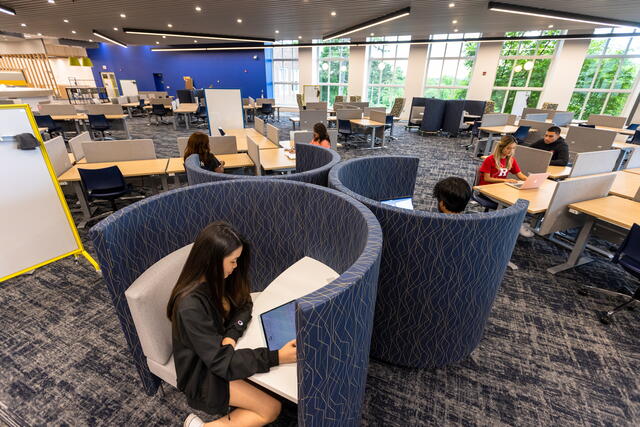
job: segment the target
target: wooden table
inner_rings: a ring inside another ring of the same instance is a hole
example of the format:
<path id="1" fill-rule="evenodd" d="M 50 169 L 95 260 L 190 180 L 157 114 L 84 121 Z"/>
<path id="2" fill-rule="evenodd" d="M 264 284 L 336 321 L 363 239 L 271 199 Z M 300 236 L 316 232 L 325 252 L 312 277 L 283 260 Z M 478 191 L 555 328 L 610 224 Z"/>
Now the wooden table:
<path id="1" fill-rule="evenodd" d="M 88 114 L 79 113 L 74 115 L 59 115 L 51 116 L 54 121 L 74 121 L 78 135 L 81 133 L 80 129 L 79 122 L 83 122 L 88 120 Z M 106 120 L 121 120 L 123 123 L 123 128 L 127 135 L 127 139 L 131 139 L 131 136 L 126 119 L 128 117 L 127 114 L 118 114 L 114 115 L 105 115 Z"/>
<path id="2" fill-rule="evenodd" d="M 174 116 L 173 125 L 175 130 L 177 130 L 177 123 L 180 115 L 183 115 L 185 123 L 186 129 L 189 129 L 189 116 L 197 111 L 198 107 L 198 103 L 183 103 L 178 106 L 174 111 L 173 109 Z"/>
<path id="3" fill-rule="evenodd" d="M 127 113 L 129 118 L 132 118 L 132 108 L 140 107 L 138 106 L 141 105 L 137 102 L 134 102 L 130 103 L 120 104 L 122 107 L 126 109 Z"/>
<path id="4" fill-rule="evenodd" d="M 166 172 L 168 159 L 141 160 L 114 162 L 86 163 L 75 165 L 58 177 L 58 181 L 62 183 L 71 182 L 73 186 L 81 206 L 81 210 L 83 215 L 83 221 L 79 226 L 81 229 L 91 217 L 91 213 L 88 202 L 80 182 L 80 177 L 78 169 L 97 169 L 115 166 L 119 168 L 124 177 L 131 177 L 157 175 L 161 176 L 162 185 L 164 190 L 168 190 L 168 185 Z"/>
<path id="5" fill-rule="evenodd" d="M 274 149 L 260 150 L 260 162 L 263 169 L 267 171 L 270 170 L 274 170 L 295 169 L 296 165 L 296 159 L 291 160 L 284 154 L 286 153 L 284 148 L 280 148 L 278 149 Z"/>
<path id="6" fill-rule="evenodd" d="M 238 153 L 236 154 L 232 154 L 214 155 L 218 160 L 225 162 L 224 169 L 230 169 L 255 166 L 250 157 L 245 153 Z M 167 166 L 166 173 L 170 175 L 178 173 L 184 173 L 185 171 L 183 158 L 170 158 Z"/>
<path id="7" fill-rule="evenodd" d="M 490 184 L 474 187 L 475 190 L 504 206 L 510 206 L 516 203 L 517 199 L 523 199 L 529 201 L 529 205 L 526 211 L 530 214 L 543 214 L 547 209 L 554 193 L 557 182 L 550 180 L 545 180 L 543 184 L 537 189 L 520 190 L 502 183 Z"/>
<path id="8" fill-rule="evenodd" d="M 280 147 L 271 141 L 266 137 L 253 128 L 245 128 L 241 129 L 225 129 L 225 136 L 235 136 L 237 149 L 240 152 L 247 152 L 247 138 L 249 135 L 261 150 L 270 149 L 277 149 Z"/>
<path id="9" fill-rule="evenodd" d="M 636 168 L 632 169 L 626 169 L 623 171 L 634 174 L 639 174 L 640 176 L 640 168 Z"/>
<path id="10" fill-rule="evenodd" d="M 250 110 L 254 111 L 254 117 L 255 115 L 255 110 L 261 108 L 262 106 L 263 105 L 259 105 L 255 104 L 256 105 L 243 105 L 243 112 L 249 110 Z M 278 123 L 280 120 L 280 108 L 282 108 L 282 106 L 276 105 L 272 105 L 272 108 L 276 111 L 277 119 Z M 243 119 L 245 124 L 246 124 L 246 118 L 244 114 L 243 115 Z"/>
<path id="11" fill-rule="evenodd" d="M 572 168 L 571 166 L 549 166 L 547 170 L 547 173 L 549 173 L 549 178 L 554 180 L 558 180 L 566 178 L 571 174 Z"/>
<path id="12" fill-rule="evenodd" d="M 590 261 L 590 259 L 581 257 L 587 242 L 592 228 L 596 221 L 600 221 L 606 224 L 611 224 L 608 228 L 612 228 L 616 233 L 623 237 L 634 223 L 640 223 L 640 202 L 638 202 L 616 196 L 607 196 L 607 197 L 575 203 L 568 205 L 569 212 L 577 215 L 582 214 L 587 215 L 588 219 L 582 227 L 571 252 L 566 262 L 562 264 L 549 268 L 547 271 L 553 274 L 572 268 Z"/>
<path id="13" fill-rule="evenodd" d="M 375 148 L 375 138 L 376 140 L 375 132 L 377 128 L 383 127 L 387 124 L 363 118 L 361 119 L 351 119 L 350 122 L 358 126 L 371 128 L 371 144 L 369 148 L 371 149 Z M 384 136 L 383 134 L 381 148 L 384 148 Z"/>
<path id="14" fill-rule="evenodd" d="M 485 149 L 485 155 L 490 155 L 493 145 L 494 135 L 509 134 L 515 133 L 519 127 L 514 125 L 504 125 L 500 126 L 490 126 L 480 127 L 479 130 L 485 132 L 489 134 L 486 142 Z M 474 156 L 478 157 L 479 151 L 479 139 L 478 139 L 475 146 L 474 151 Z M 537 130 L 535 129 L 529 129 L 529 133 Z"/>
<path id="15" fill-rule="evenodd" d="M 636 174 L 623 171 L 615 172 L 616 178 L 608 194 L 624 198 L 633 200 L 636 196 L 640 194 L 640 174 Z"/>

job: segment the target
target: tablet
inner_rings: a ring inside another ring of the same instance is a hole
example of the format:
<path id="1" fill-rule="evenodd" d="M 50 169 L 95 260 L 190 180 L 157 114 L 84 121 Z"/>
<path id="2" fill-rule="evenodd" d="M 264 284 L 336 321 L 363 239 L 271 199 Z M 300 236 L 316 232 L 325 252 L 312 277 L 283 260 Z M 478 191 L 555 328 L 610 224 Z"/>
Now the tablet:
<path id="1" fill-rule="evenodd" d="M 398 199 L 394 199 L 381 201 L 381 203 L 386 204 L 400 208 L 409 209 L 409 210 L 413 210 L 412 198 L 402 198 Z"/>
<path id="2" fill-rule="evenodd" d="M 295 311 L 295 299 L 289 302 L 265 312 L 260 315 L 267 346 L 271 350 L 279 350 L 288 342 L 296 338 Z"/>

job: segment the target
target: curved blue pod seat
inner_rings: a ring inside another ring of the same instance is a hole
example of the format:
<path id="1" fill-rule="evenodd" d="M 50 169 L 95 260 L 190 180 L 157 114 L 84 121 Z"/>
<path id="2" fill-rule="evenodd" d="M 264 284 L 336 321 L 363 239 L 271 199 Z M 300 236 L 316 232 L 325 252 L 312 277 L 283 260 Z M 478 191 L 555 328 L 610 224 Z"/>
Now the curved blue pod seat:
<path id="1" fill-rule="evenodd" d="M 210 183 L 186 187 L 148 198 L 118 211 L 92 228 L 90 232 L 106 284 L 111 296 L 125 336 L 145 389 L 150 395 L 156 392 L 160 380 L 149 371 L 124 293 L 131 284 L 154 263 L 180 248 L 193 242 L 197 234 L 208 224 L 217 220 L 227 220 L 252 242 L 252 291 L 261 291 L 283 271 L 302 257 L 309 256 L 327 265 L 340 274 L 338 278 L 324 287 L 298 300 L 296 316 L 298 348 L 298 420 L 300 425 L 315 425 L 355 426 L 359 424 L 365 388 L 382 243 L 382 234 L 378 221 L 366 207 L 340 192 L 313 185 L 276 179 L 263 178 Z"/>
<path id="2" fill-rule="evenodd" d="M 419 159 L 415 157 L 382 156 L 352 159 L 333 167 L 329 177 L 330 188 L 338 189 L 366 205 L 377 216 L 383 231 L 383 250 L 372 339 L 371 356 L 396 365 L 426 368 L 440 367 L 460 360 L 468 356 L 480 342 L 492 305 L 517 239 L 518 231 L 526 213 L 528 202 L 521 200 L 509 208 L 487 213 L 451 214 L 407 210 L 380 203 L 380 200 L 393 199 L 413 196 Z"/>
<path id="3" fill-rule="evenodd" d="M 330 169 L 338 163 L 341 159 L 338 153 L 330 149 L 310 144 L 298 143 L 296 146 L 296 169 L 294 173 L 283 175 L 274 175 L 252 176 L 239 175 L 219 173 L 209 171 L 200 167 L 199 156 L 195 155 L 190 156 L 185 162 L 185 169 L 187 174 L 189 185 L 202 184 L 200 183 L 242 179 L 279 179 L 303 182 L 322 186 L 326 187 Z"/>

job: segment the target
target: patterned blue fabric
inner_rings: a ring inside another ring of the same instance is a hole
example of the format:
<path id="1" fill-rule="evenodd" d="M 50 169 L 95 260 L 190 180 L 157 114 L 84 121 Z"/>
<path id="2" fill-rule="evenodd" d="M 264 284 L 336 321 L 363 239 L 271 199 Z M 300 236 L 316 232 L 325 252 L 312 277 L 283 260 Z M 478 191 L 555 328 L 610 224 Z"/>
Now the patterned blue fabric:
<path id="1" fill-rule="evenodd" d="M 383 229 L 383 251 L 371 348 L 371 356 L 396 365 L 426 368 L 441 367 L 467 357 L 480 342 L 492 305 L 517 239 L 518 231 L 526 213 L 528 202 L 521 200 L 509 208 L 488 213 L 453 215 L 407 210 L 386 205 L 354 192 L 354 188 L 363 189 L 376 196 L 380 193 L 372 189 L 377 181 L 385 181 L 385 198 L 395 193 L 386 182 L 397 183 L 400 189 L 396 194 L 404 194 L 408 185 L 405 170 L 415 168 L 412 157 L 402 160 L 397 157 L 375 157 L 348 160 L 332 169 L 329 178 L 330 188 L 338 189 L 362 202 L 376 215 Z"/>
<path id="2" fill-rule="evenodd" d="M 116 212 L 90 230 L 104 278 L 145 388 L 149 394 L 155 393 L 159 380 L 149 372 L 125 298 L 124 292 L 136 278 L 154 263 L 175 250 L 193 241 L 200 230 L 212 221 L 223 220 L 230 222 L 252 242 L 252 260 L 251 265 L 252 291 L 261 291 L 279 274 L 303 256 L 310 256 L 326 264 L 341 274 L 339 278 L 325 287 L 298 300 L 297 318 L 299 403 L 298 416 L 300 425 L 358 425 L 364 394 L 382 244 L 382 232 L 376 219 L 366 207 L 344 194 L 318 186 L 288 181 L 264 179 L 237 179 L 232 181 L 202 184 L 174 190 L 141 201 Z"/>
<path id="3" fill-rule="evenodd" d="M 333 150 L 318 146 L 307 144 L 296 144 L 296 171 L 290 174 L 280 175 L 247 176 L 243 175 L 224 174 L 209 171 L 200 167 L 199 156 L 195 155 L 190 156 L 185 162 L 185 167 L 188 179 L 189 185 L 195 185 L 210 182 L 225 181 L 239 179 L 278 179 L 296 181 L 319 185 L 326 187 L 330 169 L 340 161 L 340 155 Z"/>

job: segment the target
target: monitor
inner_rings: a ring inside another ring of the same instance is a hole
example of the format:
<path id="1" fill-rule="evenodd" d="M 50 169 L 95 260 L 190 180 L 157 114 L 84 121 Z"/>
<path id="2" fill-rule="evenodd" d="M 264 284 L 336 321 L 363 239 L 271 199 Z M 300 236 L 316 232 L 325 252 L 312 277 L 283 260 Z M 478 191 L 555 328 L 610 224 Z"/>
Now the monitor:
<path id="1" fill-rule="evenodd" d="M 281 349 L 286 343 L 296 338 L 295 311 L 295 300 L 293 300 L 270 310 L 260 315 L 264 334 L 268 348 L 273 351 Z"/>

